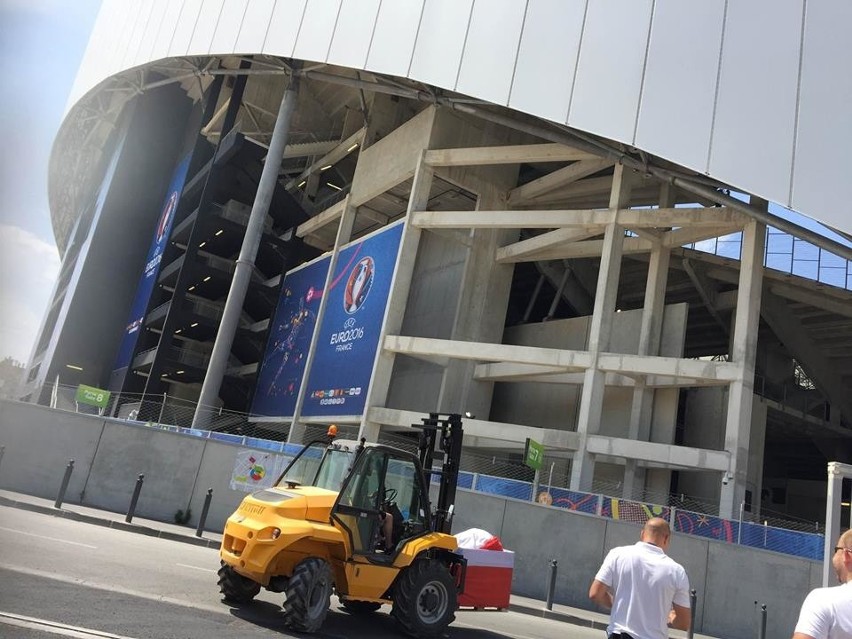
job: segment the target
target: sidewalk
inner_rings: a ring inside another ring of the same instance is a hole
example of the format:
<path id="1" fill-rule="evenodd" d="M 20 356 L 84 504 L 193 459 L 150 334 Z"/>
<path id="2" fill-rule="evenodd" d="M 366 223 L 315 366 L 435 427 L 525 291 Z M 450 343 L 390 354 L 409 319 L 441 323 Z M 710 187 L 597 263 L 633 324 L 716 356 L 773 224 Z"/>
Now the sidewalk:
<path id="1" fill-rule="evenodd" d="M 125 522 L 125 514 L 118 513 L 72 504 L 63 504 L 60 509 L 56 509 L 52 500 L 4 490 L 0 490 L 0 506 L 6 506 L 116 529 L 199 546 L 218 549 L 221 543 L 222 534 L 205 531 L 200 538 L 196 536 L 194 528 L 134 516 L 131 523 Z M 509 610 L 515 612 L 605 631 L 608 621 L 608 615 L 554 603 L 552 610 L 546 610 L 546 602 L 517 595 L 511 595 Z M 686 637 L 686 633 L 678 631 L 669 631 L 672 638 Z M 694 634 L 695 639 L 715 639 L 706 635 Z"/>

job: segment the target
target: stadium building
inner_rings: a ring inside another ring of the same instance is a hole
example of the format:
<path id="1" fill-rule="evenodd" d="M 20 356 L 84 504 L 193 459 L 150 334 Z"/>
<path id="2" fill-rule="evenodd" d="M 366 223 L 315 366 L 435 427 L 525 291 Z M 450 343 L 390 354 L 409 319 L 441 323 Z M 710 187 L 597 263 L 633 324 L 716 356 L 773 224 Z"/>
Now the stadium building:
<path id="1" fill-rule="evenodd" d="M 426 411 L 472 412 L 465 429 L 467 449 L 520 462 L 528 437 L 544 445 L 558 484 L 576 490 L 617 490 L 627 498 L 679 493 L 716 504 L 721 517 L 769 512 L 812 522 L 824 519 L 827 461 L 852 462 L 852 249 L 846 150 L 852 143 L 849 7 L 843 3 L 716 2 L 572 0 L 146 0 L 134 3 L 104 0 L 53 150 L 49 178 L 51 216 L 63 266 L 27 370 L 21 399 L 49 404 L 54 380 L 111 390 L 110 414 L 150 421 L 192 402 L 195 428 L 236 429 L 223 415 L 246 412 L 255 428 L 300 442 L 312 424 L 338 423 L 373 439 L 404 431 Z M 804 227 L 781 207 L 804 212 Z"/>

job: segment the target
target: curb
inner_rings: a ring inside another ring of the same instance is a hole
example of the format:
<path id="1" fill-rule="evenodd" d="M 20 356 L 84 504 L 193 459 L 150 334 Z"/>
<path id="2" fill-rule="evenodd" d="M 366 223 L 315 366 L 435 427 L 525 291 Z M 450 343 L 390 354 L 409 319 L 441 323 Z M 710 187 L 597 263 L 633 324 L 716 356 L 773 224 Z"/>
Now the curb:
<path id="1" fill-rule="evenodd" d="M 558 621 L 578 626 L 606 631 L 608 627 L 606 623 L 562 612 L 544 609 L 522 604 L 510 603 L 508 609 L 513 612 L 516 612 L 546 619 Z"/>
<path id="2" fill-rule="evenodd" d="M 146 526 L 118 521 L 106 518 L 97 517 L 66 510 L 19 501 L 0 496 L 0 506 L 5 506 L 72 520 L 100 526 L 144 535 L 203 547 L 219 549 L 220 541 L 201 538 L 157 529 Z"/>

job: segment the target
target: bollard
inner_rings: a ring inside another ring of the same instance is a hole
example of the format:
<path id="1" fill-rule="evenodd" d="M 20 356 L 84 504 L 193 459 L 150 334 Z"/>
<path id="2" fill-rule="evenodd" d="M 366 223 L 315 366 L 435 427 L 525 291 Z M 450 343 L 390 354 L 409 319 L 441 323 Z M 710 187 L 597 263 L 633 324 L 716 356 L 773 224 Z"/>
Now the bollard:
<path id="1" fill-rule="evenodd" d="M 204 528 L 210 505 L 212 498 L 213 489 L 209 488 L 206 495 L 202 510 L 195 533 L 197 537 L 201 537 L 203 532 Z"/>
<path id="2" fill-rule="evenodd" d="M 125 520 L 127 523 L 131 523 L 142 487 L 144 480 L 144 474 L 139 474 L 136 483 L 129 507 Z"/>
<path id="3" fill-rule="evenodd" d="M 550 611 L 553 607 L 553 602 L 556 582 L 557 570 L 557 560 L 552 558 L 549 562 L 550 571 L 546 602 L 546 609 Z"/>
<path id="4" fill-rule="evenodd" d="M 694 629 L 696 616 L 697 593 L 696 589 L 690 589 L 690 601 L 691 621 L 689 629 L 687 635 L 687 639 L 693 639 L 694 635 Z"/>
<path id="5" fill-rule="evenodd" d="M 761 613 L 759 631 L 758 635 L 758 639 L 766 639 L 767 619 L 767 605 L 762 603 L 761 608 Z"/>
<path id="6" fill-rule="evenodd" d="M 68 462 L 61 484 L 57 498 L 53 506 L 58 509 L 62 507 L 65 495 L 74 466 L 74 461 L 73 459 Z"/>

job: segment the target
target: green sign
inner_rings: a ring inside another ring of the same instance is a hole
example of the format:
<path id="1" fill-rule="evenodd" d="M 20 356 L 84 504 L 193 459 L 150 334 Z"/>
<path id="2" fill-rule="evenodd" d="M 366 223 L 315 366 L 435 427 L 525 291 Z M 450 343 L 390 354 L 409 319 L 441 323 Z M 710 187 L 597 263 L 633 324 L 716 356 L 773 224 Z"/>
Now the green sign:
<path id="1" fill-rule="evenodd" d="M 80 384 L 76 393 L 76 403 L 85 404 L 95 406 L 99 408 L 106 408 L 110 397 L 110 392 L 98 388 Z"/>
<path id="2" fill-rule="evenodd" d="M 529 438 L 526 439 L 524 461 L 525 465 L 535 470 L 539 470 L 542 468 L 544 457 L 544 449 L 543 445 Z"/>

